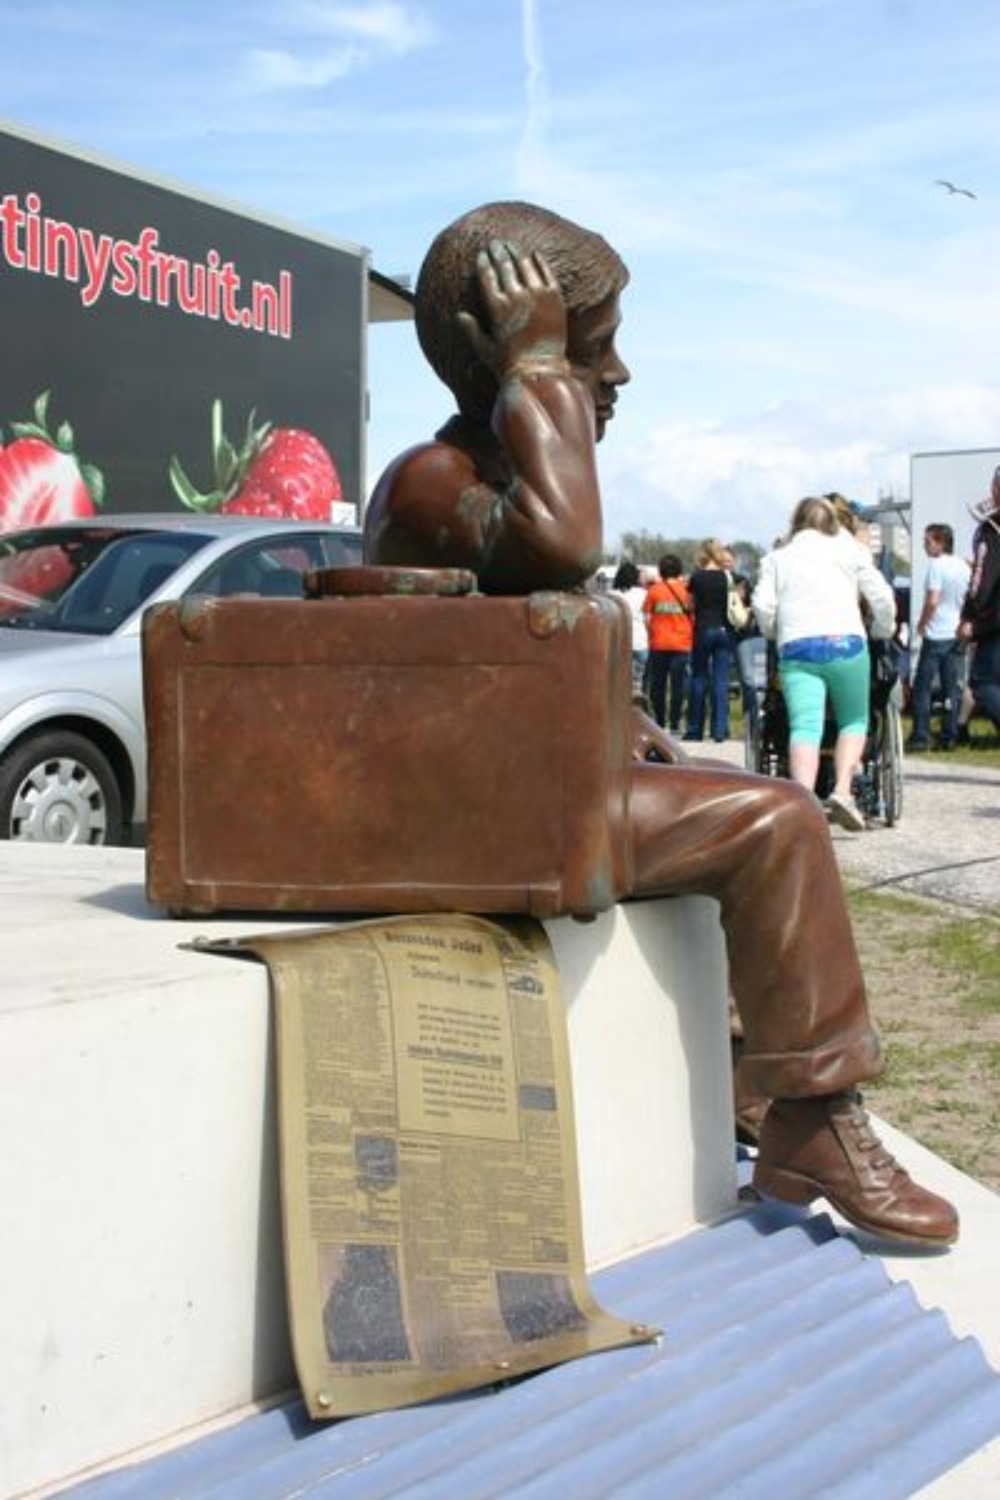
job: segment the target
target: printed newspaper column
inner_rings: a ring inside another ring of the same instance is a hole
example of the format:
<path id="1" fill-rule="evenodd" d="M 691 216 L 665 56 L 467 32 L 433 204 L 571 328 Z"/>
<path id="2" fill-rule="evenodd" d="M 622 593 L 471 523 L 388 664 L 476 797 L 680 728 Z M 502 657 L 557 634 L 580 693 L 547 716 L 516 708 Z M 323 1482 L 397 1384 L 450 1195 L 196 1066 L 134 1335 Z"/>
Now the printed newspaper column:
<path id="1" fill-rule="evenodd" d="M 611 1347 L 652 1340 L 658 1331 L 611 1317 L 594 1303 L 585 1274 L 565 1016 L 554 961 L 542 926 L 528 918 L 499 921 L 445 915 L 381 920 L 329 930 L 198 944 L 212 951 L 255 955 L 269 967 L 276 1020 L 282 1194 L 292 1345 L 306 1405 L 313 1418 L 335 1417 L 400 1406 L 505 1379 Z"/>

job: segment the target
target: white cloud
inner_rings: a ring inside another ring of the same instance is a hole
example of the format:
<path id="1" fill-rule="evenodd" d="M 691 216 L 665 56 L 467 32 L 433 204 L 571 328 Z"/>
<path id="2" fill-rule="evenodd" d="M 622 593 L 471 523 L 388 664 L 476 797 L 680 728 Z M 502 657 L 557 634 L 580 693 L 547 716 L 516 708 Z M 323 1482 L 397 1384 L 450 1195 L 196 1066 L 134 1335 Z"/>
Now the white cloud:
<path id="1" fill-rule="evenodd" d="M 309 89 L 321 88 L 346 76 L 364 61 L 364 53 L 358 47 L 348 47 L 300 57 L 286 50 L 253 48 L 248 55 L 248 79 L 251 84 L 264 90 Z"/>
<path id="2" fill-rule="evenodd" d="M 420 11 L 386 0 L 385 3 L 349 6 L 335 4 L 309 3 L 300 4 L 293 13 L 305 24 L 317 30 L 352 36 L 377 45 L 397 54 L 409 52 L 424 44 L 431 37 L 431 27 L 426 17 Z"/>
<path id="3" fill-rule="evenodd" d="M 1000 429 L 1000 386 L 958 385 L 915 388 L 829 402 L 789 402 L 730 420 L 662 423 L 645 432 L 640 443 L 630 442 L 627 432 L 610 432 L 600 453 L 607 542 L 611 548 L 624 530 L 643 530 L 671 537 L 713 535 L 768 544 L 785 526 L 792 507 L 802 495 L 836 489 L 868 505 L 888 496 L 908 497 L 910 457 L 915 452 L 992 446 Z M 620 436 L 627 440 L 617 453 L 613 445 Z"/>
<path id="4" fill-rule="evenodd" d="M 263 90 L 313 90 L 323 88 L 379 61 L 383 55 L 402 56 L 423 45 L 431 37 L 431 29 L 422 14 L 389 0 L 384 3 L 349 6 L 325 4 L 318 0 L 307 0 L 291 8 L 283 18 L 294 32 L 310 38 L 299 47 L 252 48 L 247 55 L 246 77 L 251 86 Z M 315 46 L 317 37 L 325 42 L 332 37 L 340 39 L 339 46 Z"/>

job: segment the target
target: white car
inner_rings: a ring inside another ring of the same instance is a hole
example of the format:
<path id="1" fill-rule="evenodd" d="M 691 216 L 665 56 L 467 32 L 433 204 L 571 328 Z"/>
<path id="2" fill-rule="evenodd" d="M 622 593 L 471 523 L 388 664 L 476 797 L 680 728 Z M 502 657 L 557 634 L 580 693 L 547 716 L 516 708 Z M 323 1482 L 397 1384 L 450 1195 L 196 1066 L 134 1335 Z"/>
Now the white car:
<path id="1" fill-rule="evenodd" d="M 145 821 L 147 786 L 141 655 L 141 617 L 149 603 L 192 595 L 302 595 L 301 575 L 307 569 L 358 563 L 361 555 L 360 528 L 292 521 L 263 521 L 241 516 L 198 517 L 176 514 L 95 517 L 0 534 L 0 838 L 57 843 L 118 844 Z"/>

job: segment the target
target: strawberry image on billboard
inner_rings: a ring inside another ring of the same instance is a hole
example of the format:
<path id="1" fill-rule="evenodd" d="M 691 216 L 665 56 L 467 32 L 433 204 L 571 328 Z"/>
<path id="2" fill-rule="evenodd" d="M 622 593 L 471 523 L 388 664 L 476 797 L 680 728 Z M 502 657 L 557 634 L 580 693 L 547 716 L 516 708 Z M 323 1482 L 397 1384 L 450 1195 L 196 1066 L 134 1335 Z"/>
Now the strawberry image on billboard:
<path id="1" fill-rule="evenodd" d="M 213 469 L 213 489 L 199 493 L 176 457 L 170 463 L 171 484 L 182 505 L 191 510 L 326 522 L 343 496 L 337 468 L 323 444 L 311 433 L 292 428 L 274 428 L 270 422 L 257 426 L 254 413 L 250 413 L 241 445 L 235 447 L 226 435 L 221 400 L 212 404 L 211 420 Z"/>
<path id="2" fill-rule="evenodd" d="M 56 522 L 94 514 L 103 499 L 103 477 L 98 469 L 81 462 L 74 451 L 74 433 L 69 422 L 62 422 L 55 433 L 50 431 L 48 415 L 49 392 L 42 392 L 33 404 L 33 420 L 11 422 L 7 425 L 8 441 L 4 444 L 4 429 L 0 426 L 0 531 Z"/>
<path id="3" fill-rule="evenodd" d="M 241 207 L 200 198 L 183 189 L 5 127 L 0 132 L 0 320 L 7 354 L 0 371 L 0 530 L 101 505 L 107 512 L 177 510 L 182 503 L 325 520 L 360 502 L 364 445 L 364 346 L 369 268 L 366 249 L 273 222 Z M 246 435 L 231 449 L 222 430 L 222 412 Z M 203 463 L 209 432 L 213 435 L 212 465 Z"/>

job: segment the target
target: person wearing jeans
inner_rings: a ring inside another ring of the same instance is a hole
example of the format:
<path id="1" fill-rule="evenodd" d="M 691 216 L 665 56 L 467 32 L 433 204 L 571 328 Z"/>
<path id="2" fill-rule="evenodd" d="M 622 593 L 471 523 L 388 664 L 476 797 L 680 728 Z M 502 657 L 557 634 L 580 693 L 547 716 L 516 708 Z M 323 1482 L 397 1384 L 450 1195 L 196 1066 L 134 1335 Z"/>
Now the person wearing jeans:
<path id="1" fill-rule="evenodd" d="M 682 562 L 676 554 L 665 554 L 658 562 L 659 579 L 647 591 L 643 609 L 646 618 L 650 651 L 649 662 L 649 699 L 657 725 L 680 732 L 688 679 L 692 638 L 689 594 L 682 577 Z"/>
<path id="2" fill-rule="evenodd" d="M 727 620 L 729 550 L 718 539 L 710 538 L 703 543 L 688 581 L 688 590 L 692 600 L 694 629 L 691 658 L 691 673 L 686 741 L 701 741 L 704 737 L 706 712 L 709 708 L 711 736 L 719 744 L 728 738 L 728 689 L 735 648 L 735 639 Z"/>
<path id="3" fill-rule="evenodd" d="M 926 576 L 924 599 L 916 629 L 921 644 L 912 689 L 911 703 L 913 718 L 912 734 L 906 746 L 910 752 L 929 749 L 933 689 L 937 682 L 943 704 L 938 748 L 949 751 L 956 743 L 960 702 L 960 675 L 962 644 L 959 639 L 960 616 L 970 577 L 969 565 L 954 555 L 954 535 L 950 525 L 934 522 L 925 528 L 923 543 L 929 562 Z"/>

